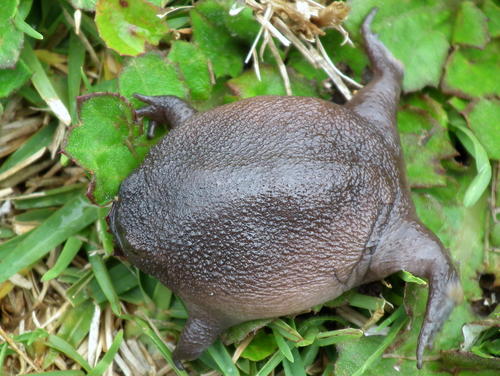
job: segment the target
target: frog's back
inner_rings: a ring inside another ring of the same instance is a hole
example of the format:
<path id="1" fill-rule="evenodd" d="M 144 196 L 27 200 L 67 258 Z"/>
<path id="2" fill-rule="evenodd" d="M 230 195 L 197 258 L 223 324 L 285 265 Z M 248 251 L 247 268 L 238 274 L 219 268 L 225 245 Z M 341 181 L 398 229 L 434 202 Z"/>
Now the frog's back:
<path id="1" fill-rule="evenodd" d="M 264 97 L 234 103 L 193 117 L 180 127 L 173 130 L 151 152 L 144 162 L 141 172 L 150 184 L 144 198 L 137 201 L 144 208 L 144 202 L 156 202 L 150 210 L 161 220 L 154 222 L 154 245 L 140 248 L 162 249 L 160 256 L 170 273 L 176 277 L 171 280 L 161 271 L 164 282 L 171 286 L 189 284 L 206 289 L 226 291 L 243 296 L 247 290 L 254 293 L 256 287 L 271 294 L 286 294 L 291 276 L 307 276 L 309 288 L 339 293 L 331 288 L 333 284 L 347 284 L 352 271 L 361 258 L 364 250 L 375 242 L 376 233 L 386 220 L 397 185 L 397 174 L 385 160 L 392 157 L 383 137 L 373 137 L 374 130 L 343 107 L 312 98 L 282 97 Z M 323 259 L 319 262 L 304 263 L 303 259 Z"/>

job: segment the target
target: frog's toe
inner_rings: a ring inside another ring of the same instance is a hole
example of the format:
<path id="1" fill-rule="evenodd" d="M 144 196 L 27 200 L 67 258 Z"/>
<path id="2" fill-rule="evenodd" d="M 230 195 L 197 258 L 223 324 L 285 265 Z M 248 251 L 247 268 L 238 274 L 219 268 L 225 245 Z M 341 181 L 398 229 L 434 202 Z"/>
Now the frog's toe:
<path id="1" fill-rule="evenodd" d="M 372 32 L 371 25 L 378 10 L 378 8 L 373 8 L 363 22 L 361 30 L 367 52 L 371 62 L 372 67 L 375 71 L 392 74 L 400 80 L 402 79 L 404 71 L 403 64 L 395 58 L 388 48 L 380 41 L 376 34 Z"/>
<path id="2" fill-rule="evenodd" d="M 417 368 L 422 368 L 424 349 L 432 345 L 433 339 L 435 335 L 441 328 L 444 323 L 457 303 L 461 301 L 463 297 L 462 289 L 460 283 L 457 273 L 454 268 L 449 265 L 439 264 L 434 264 L 431 268 L 429 279 L 430 289 L 426 312 L 419 336 L 417 350 Z"/>
<path id="3" fill-rule="evenodd" d="M 139 94 L 132 95 L 137 99 L 149 105 L 135 111 L 136 115 L 139 117 L 147 117 L 156 123 L 168 125 L 170 129 L 176 128 L 197 112 L 188 104 L 181 99 L 175 96 L 147 96 Z M 148 137 L 151 132 L 151 126 L 148 130 Z"/>

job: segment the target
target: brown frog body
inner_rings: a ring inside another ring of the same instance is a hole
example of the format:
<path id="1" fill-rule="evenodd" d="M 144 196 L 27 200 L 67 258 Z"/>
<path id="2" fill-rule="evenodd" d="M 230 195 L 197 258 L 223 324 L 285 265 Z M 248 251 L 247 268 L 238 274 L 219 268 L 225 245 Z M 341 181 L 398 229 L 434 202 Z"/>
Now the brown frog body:
<path id="1" fill-rule="evenodd" d="M 373 81 L 342 106 L 316 98 L 267 96 L 250 98 L 198 114 L 177 97 L 137 97 L 150 105 L 136 112 L 141 116 L 148 116 L 155 122 L 169 124 L 171 130 L 150 152 L 141 166 L 124 181 L 110 215 L 110 227 L 125 255 L 135 266 L 159 279 L 184 301 L 189 317 L 174 353 L 175 361 L 196 359 L 226 328 L 245 321 L 297 313 L 336 297 L 355 286 L 384 278 L 397 271 L 406 270 L 429 280 L 430 294 L 417 350 L 418 366 L 421 367 L 423 351 L 449 314 L 460 294 L 459 280 L 447 253 L 437 238 L 421 224 L 415 213 L 406 181 L 402 152 L 396 128 L 396 112 L 403 72 L 402 66 L 369 29 L 375 13 L 371 12 L 363 24 L 362 32 L 374 73 Z"/>

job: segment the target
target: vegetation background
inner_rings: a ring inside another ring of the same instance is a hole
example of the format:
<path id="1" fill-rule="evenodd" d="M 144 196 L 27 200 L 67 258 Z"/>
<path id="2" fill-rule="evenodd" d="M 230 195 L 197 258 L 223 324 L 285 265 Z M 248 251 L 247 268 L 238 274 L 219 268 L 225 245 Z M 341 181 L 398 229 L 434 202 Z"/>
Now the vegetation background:
<path id="1" fill-rule="evenodd" d="M 274 0 L 201 0 L 193 3 L 185 0 L 1 0 L 0 5 L 0 328 L 0 375 L 184 375 L 188 374 L 259 375 L 498 375 L 500 367 L 499 297 L 500 203 L 499 173 L 500 145 L 500 7 L 496 0 L 461 1 L 418 0 L 349 0 L 350 13 L 343 24 L 342 11 L 315 21 L 298 17 L 293 10 L 315 2 Z M 314 68 L 296 46 L 300 42 L 325 61 L 327 55 L 343 73 L 361 84 L 369 81 L 369 70 L 358 31 L 362 19 L 373 6 L 380 7 L 374 23 L 375 31 L 406 68 L 398 124 L 414 200 L 421 220 L 438 235 L 459 265 L 466 301 L 457 307 L 427 354 L 423 371 L 417 371 L 414 356 L 417 336 L 425 306 L 427 290 L 422 281 L 404 272 L 355 290 L 297 317 L 251 322 L 232 329 L 197 361 L 186 364 L 186 372 L 174 369 L 170 354 L 187 315 L 180 301 L 158 282 L 113 255 L 113 244 L 104 219 L 121 181 L 141 160 L 153 142 L 146 139 L 131 110 L 141 104 L 130 95 L 136 92 L 147 95 L 177 95 L 201 110 L 242 98 L 267 94 L 316 96 L 340 102 L 356 87 L 345 78 L 338 88 L 331 84 L 329 62 Z M 276 34 L 266 39 L 270 29 L 266 11 L 273 7 L 271 23 L 280 27 L 278 34 L 300 37 L 288 48 Z M 257 35 L 261 36 L 252 60 L 244 62 Z M 355 46 L 343 45 L 342 25 L 348 32 Z M 91 199 L 102 206 L 91 204 L 85 193 L 91 180 Z M 59 153 L 66 138 L 65 155 Z M 326 51 L 322 55 L 316 36 Z M 256 62 L 261 79 L 256 79 Z"/>

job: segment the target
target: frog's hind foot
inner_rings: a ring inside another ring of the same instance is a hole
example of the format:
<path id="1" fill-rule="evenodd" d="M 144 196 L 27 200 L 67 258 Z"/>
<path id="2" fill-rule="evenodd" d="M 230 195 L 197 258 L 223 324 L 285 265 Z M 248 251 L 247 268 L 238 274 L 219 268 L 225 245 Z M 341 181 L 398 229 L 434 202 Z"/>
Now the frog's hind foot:
<path id="1" fill-rule="evenodd" d="M 394 76 L 397 80 L 401 80 L 403 76 L 404 70 L 403 65 L 400 61 L 396 59 L 386 46 L 381 42 L 376 34 L 372 32 L 371 27 L 374 18 L 378 11 L 378 8 L 373 8 L 366 17 L 363 22 L 361 30 L 365 45 L 365 48 L 368 54 L 372 68 L 375 74 L 385 74 L 389 73 Z"/>
<path id="2" fill-rule="evenodd" d="M 227 327 L 220 322 L 211 320 L 207 318 L 200 318 L 190 315 L 186 323 L 176 347 L 173 353 L 173 360 L 177 368 L 183 369 L 181 361 L 184 360 L 193 360 L 199 357 L 205 349 L 209 347 Z"/>
<path id="3" fill-rule="evenodd" d="M 138 94 L 134 94 L 135 99 L 136 98 L 149 105 L 135 111 L 138 117 L 147 117 L 151 120 L 147 132 L 148 138 L 152 138 L 154 134 L 154 131 L 158 124 L 168 125 L 171 130 L 179 126 L 197 112 L 192 107 L 181 99 L 175 96 L 146 96 Z"/>
<path id="4" fill-rule="evenodd" d="M 384 135 L 393 140 L 393 145 L 399 144 L 396 128 L 396 112 L 400 94 L 403 75 L 403 65 L 392 54 L 371 30 L 371 25 L 377 11 L 374 7 L 365 19 L 362 26 L 362 34 L 365 46 L 373 73 L 373 77 L 369 84 L 357 92 L 354 96 L 346 105 L 346 107 L 352 109 L 354 112 L 368 120 L 380 130 Z"/>
<path id="5" fill-rule="evenodd" d="M 372 257 L 369 269 L 366 276 L 368 280 L 375 280 L 384 278 L 391 274 L 401 270 L 405 270 L 419 277 L 427 279 L 430 287 L 425 315 L 420 331 L 416 355 L 418 368 L 422 367 L 424 349 L 431 346 L 435 335 L 441 328 L 456 304 L 461 302 L 463 295 L 458 274 L 447 251 L 433 234 L 417 222 L 410 220 L 402 222 L 399 228 L 393 229 L 383 236 Z"/>
<path id="6" fill-rule="evenodd" d="M 431 347 L 434 337 L 441 328 L 453 309 L 463 298 L 462 288 L 456 271 L 450 262 L 445 264 L 437 263 L 428 260 L 429 271 L 427 276 L 420 274 L 429 279 L 430 289 L 424 321 L 421 328 L 418 341 L 417 352 L 417 367 L 422 369 L 423 356 L 426 347 Z"/>

